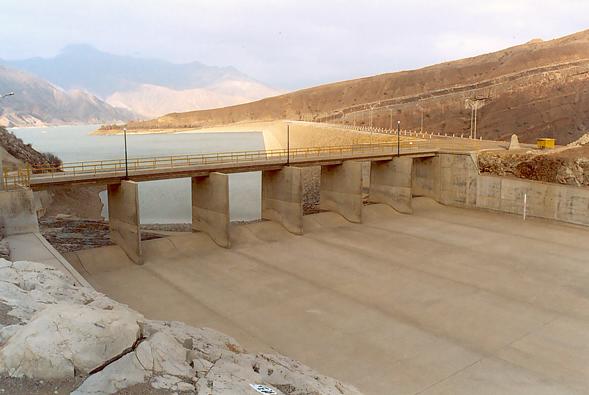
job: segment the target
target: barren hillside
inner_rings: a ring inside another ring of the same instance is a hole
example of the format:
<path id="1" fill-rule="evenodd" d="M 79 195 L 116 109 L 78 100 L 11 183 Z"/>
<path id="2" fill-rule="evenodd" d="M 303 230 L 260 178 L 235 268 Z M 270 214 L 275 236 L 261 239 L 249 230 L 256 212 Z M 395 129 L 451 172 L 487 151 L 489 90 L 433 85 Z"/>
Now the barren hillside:
<path id="1" fill-rule="evenodd" d="M 393 73 L 324 85 L 250 103 L 218 109 L 169 114 L 151 121 L 129 123 L 130 128 L 198 127 L 254 120 L 289 119 L 318 119 L 340 121 L 347 123 L 368 124 L 372 106 L 374 126 L 389 127 L 391 119 L 400 120 L 405 128 L 420 129 L 422 112 L 424 129 L 453 133 L 468 133 L 470 129 L 471 111 L 466 104 L 468 99 L 485 98 L 483 107 L 478 110 L 478 133 L 485 138 L 503 139 L 516 132 L 522 141 L 530 142 L 539 136 L 557 138 L 559 143 L 567 143 L 577 138 L 589 129 L 589 29 L 566 37 L 544 42 L 539 40 L 493 53 L 432 66 L 416 70 Z"/>

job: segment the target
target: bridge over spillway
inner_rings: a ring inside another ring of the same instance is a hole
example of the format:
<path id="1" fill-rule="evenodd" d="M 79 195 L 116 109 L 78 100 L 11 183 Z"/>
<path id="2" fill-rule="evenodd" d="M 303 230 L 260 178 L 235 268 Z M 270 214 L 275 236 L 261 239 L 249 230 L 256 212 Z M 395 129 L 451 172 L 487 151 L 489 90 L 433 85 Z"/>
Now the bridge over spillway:
<path id="1" fill-rule="evenodd" d="M 221 247 L 230 247 L 229 228 L 229 192 L 228 173 L 262 171 L 262 218 L 279 222 L 289 231 L 296 234 L 303 234 L 303 186 L 302 167 L 321 166 L 320 195 L 320 208 L 337 212 L 350 221 L 361 222 L 363 200 L 362 191 L 363 179 L 362 162 L 371 162 L 370 187 L 370 201 L 385 203 L 402 212 L 411 212 L 411 183 L 413 158 L 435 157 L 438 149 L 427 140 L 413 139 L 387 143 L 341 146 L 180 155 L 66 163 L 56 168 L 29 168 L 4 173 L 3 187 L 20 193 L 66 186 L 72 187 L 93 184 L 107 184 L 111 239 L 122 248 L 134 262 L 142 263 L 138 182 L 176 178 L 192 178 L 192 229 L 206 233 Z"/>

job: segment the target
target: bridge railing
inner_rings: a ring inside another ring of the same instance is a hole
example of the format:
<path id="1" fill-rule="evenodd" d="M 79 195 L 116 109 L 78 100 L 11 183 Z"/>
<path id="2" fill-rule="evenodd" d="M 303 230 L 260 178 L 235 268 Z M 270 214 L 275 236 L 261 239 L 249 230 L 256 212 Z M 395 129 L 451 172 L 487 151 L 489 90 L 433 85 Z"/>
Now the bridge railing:
<path id="1" fill-rule="evenodd" d="M 12 172 L 7 169 L 3 169 L 2 180 L 2 190 L 13 190 L 29 186 L 32 174 L 32 169 L 30 165 L 25 166 L 27 167 L 20 168 Z"/>
<path id="2" fill-rule="evenodd" d="M 232 165 L 262 163 L 280 163 L 285 164 L 289 161 L 293 163 L 316 159 L 332 158 L 341 159 L 368 157 L 383 154 L 393 154 L 397 152 L 397 142 L 389 143 L 361 144 L 342 146 L 309 147 L 301 148 L 246 151 L 160 156 L 144 157 L 135 157 L 123 159 L 80 161 L 64 163 L 60 166 L 38 166 L 19 169 L 15 172 L 4 172 L 4 187 L 28 186 L 34 180 L 56 179 L 74 176 L 85 176 L 89 178 L 107 175 L 122 176 L 127 170 L 131 176 L 146 172 L 165 171 L 204 167 L 214 167 L 214 165 Z M 404 153 L 434 148 L 425 140 L 421 141 L 417 140 L 408 141 L 402 140 L 399 144 L 399 149 Z"/>

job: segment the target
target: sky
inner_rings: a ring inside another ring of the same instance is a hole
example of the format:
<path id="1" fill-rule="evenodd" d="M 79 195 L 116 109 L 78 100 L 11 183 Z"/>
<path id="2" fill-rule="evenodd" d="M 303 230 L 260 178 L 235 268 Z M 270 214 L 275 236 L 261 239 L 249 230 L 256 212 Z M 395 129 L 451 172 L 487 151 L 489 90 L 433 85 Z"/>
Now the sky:
<path id="1" fill-rule="evenodd" d="M 52 57 L 69 44 L 89 44 L 109 53 L 164 59 L 174 62 L 199 61 L 206 64 L 220 66 L 233 66 L 252 77 L 276 88 L 290 90 L 381 73 L 411 69 L 488 52 L 523 43 L 535 38 L 551 39 L 589 28 L 589 0 L 415 0 L 409 1 L 347 0 L 122 0 L 0 0 L 0 58 L 13 60 L 37 56 Z"/>

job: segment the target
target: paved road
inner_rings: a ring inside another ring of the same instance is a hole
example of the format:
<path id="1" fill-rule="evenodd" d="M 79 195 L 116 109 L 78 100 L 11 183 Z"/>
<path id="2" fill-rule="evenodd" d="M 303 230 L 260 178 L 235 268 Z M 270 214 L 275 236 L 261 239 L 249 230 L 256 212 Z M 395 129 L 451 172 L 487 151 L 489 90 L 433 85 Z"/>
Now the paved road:
<path id="1" fill-rule="evenodd" d="M 272 221 L 233 227 L 233 247 L 229 251 L 216 247 L 205 234 L 188 234 L 144 243 L 146 264 L 141 267 L 129 262 L 118 246 L 80 252 L 69 257 L 97 289 L 155 319 L 177 319 L 198 326 L 211 326 L 234 336 L 251 350 L 274 350 L 299 359 L 322 372 L 352 383 L 368 394 L 446 394 L 450 395 L 497 394 L 539 395 L 586 394 L 589 385 L 589 270 L 587 266 L 589 231 L 584 228 L 537 220 L 522 221 L 519 217 L 480 211 L 444 207 L 422 198 L 414 200 L 415 215 L 401 215 L 382 205 L 365 206 L 365 224 L 350 224 L 332 212 L 305 216 L 305 236 L 293 236 Z"/>

